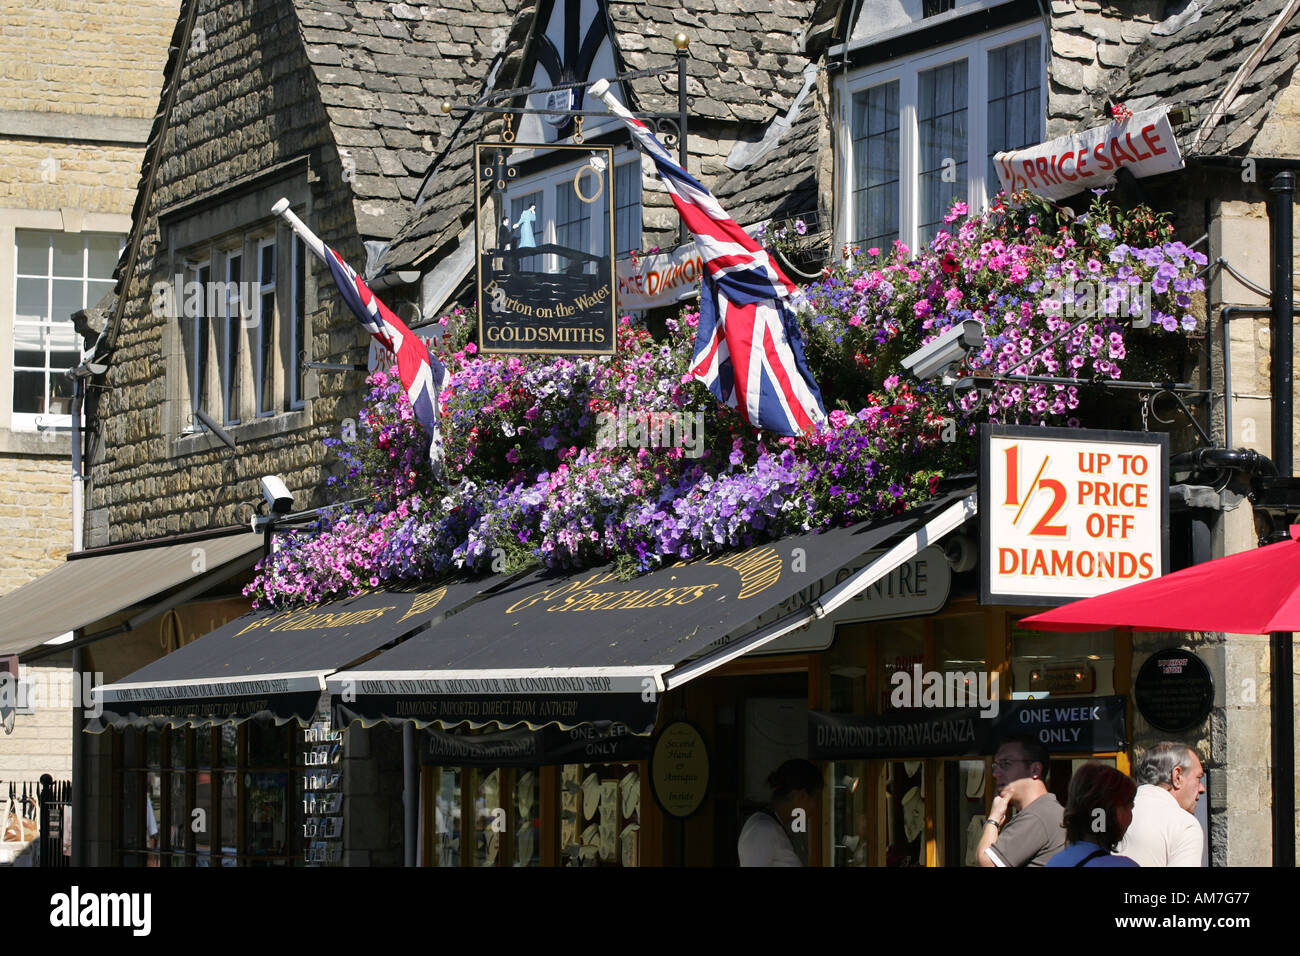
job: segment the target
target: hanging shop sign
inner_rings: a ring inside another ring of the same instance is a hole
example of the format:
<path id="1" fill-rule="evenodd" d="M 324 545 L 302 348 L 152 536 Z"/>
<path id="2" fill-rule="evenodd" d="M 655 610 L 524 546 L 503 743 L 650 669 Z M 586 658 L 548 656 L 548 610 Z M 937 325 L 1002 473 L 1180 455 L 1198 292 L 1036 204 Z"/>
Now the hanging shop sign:
<path id="1" fill-rule="evenodd" d="M 476 211 L 479 346 L 488 353 L 613 354 L 616 328 L 612 178 L 612 147 L 547 146 L 482 142 L 475 145 L 476 167 L 480 185 L 492 187 L 486 201 Z M 515 151 L 542 149 L 584 161 L 556 184 L 528 192 L 511 188 L 519 171 L 509 160 Z M 597 234 L 596 222 L 605 234 Z"/>
<path id="2" fill-rule="evenodd" d="M 928 547 L 869 587 L 829 618 L 816 619 L 803 627 L 759 648 L 761 654 L 796 653 L 824 650 L 832 645 L 836 625 L 845 622 L 868 621 L 924 616 L 938 612 L 947 602 L 952 578 L 950 565 L 941 548 Z M 882 549 L 864 555 L 835 573 L 810 584 L 772 610 L 764 613 L 748 631 L 756 630 L 808 605 L 885 553 Z"/>
<path id="3" fill-rule="evenodd" d="M 1114 179 L 1119 169 L 1125 168 L 1139 179 L 1185 168 L 1165 106 L 1135 113 L 1130 117 L 1023 149 L 996 153 L 993 160 L 1003 191 L 1009 193 L 1025 189 L 1049 199 L 1060 200 L 1089 189 L 1099 187 Z"/>
<path id="4" fill-rule="evenodd" d="M 991 755 L 1008 736 L 1029 735 L 1054 753 L 1105 753 L 1121 751 L 1127 747 L 1124 696 L 1055 698 L 1050 701 L 1000 701 L 995 714 L 980 708 L 911 708 L 880 715 L 848 715 L 809 711 L 809 760 L 831 760 Z"/>
<path id="5" fill-rule="evenodd" d="M 448 733 L 430 728 L 425 731 L 424 764 L 489 767 L 531 767 L 580 763 L 614 762 L 621 763 L 648 759 L 650 754 L 650 736 L 636 734 L 625 724 L 598 725 L 589 724 L 566 730 L 549 726 L 539 730 L 520 728 L 505 731 L 473 734 Z"/>
<path id="6" fill-rule="evenodd" d="M 707 795 L 710 775 L 709 757 L 706 745 L 698 729 L 688 721 L 677 721 L 666 725 L 654 741 L 649 770 L 653 793 L 657 802 L 664 812 L 673 817 L 684 818 L 691 816 L 701 807 Z"/>
<path id="7" fill-rule="evenodd" d="M 1154 728 L 1169 732 L 1181 732 L 1201 724 L 1209 714 L 1213 705 L 1214 689 L 1213 678 L 1206 664 L 1194 652 L 1178 649 L 1167 649 L 1154 654 L 1142 664 L 1134 684 L 1135 701 L 1140 713 Z"/>
<path id="8" fill-rule="evenodd" d="M 984 604 L 1049 604 L 1095 596 L 1162 575 L 1167 570 L 1169 547 L 1167 498 L 1169 442 L 1166 434 L 994 425 L 982 425 L 980 451 L 981 599 Z"/>

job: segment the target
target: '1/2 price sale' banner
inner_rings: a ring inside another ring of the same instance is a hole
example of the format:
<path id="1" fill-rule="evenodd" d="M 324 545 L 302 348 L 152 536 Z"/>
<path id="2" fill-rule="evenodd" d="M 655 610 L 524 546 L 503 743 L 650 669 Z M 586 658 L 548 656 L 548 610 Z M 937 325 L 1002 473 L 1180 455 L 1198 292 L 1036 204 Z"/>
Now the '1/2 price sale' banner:
<path id="1" fill-rule="evenodd" d="M 1098 595 L 1160 576 L 1168 565 L 1167 487 L 1168 436 L 1162 434 L 983 425 L 981 435 L 980 509 L 982 528 L 982 599 L 984 603 L 1052 604 Z"/>

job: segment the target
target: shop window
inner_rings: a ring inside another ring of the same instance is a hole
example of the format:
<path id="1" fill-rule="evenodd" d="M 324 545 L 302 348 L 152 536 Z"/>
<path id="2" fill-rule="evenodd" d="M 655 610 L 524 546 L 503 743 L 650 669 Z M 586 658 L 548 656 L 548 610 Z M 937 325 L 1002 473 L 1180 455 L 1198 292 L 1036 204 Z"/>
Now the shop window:
<path id="1" fill-rule="evenodd" d="M 1113 632 L 1055 634 L 1023 629 L 1012 626 L 1011 695 L 1013 699 L 1039 699 L 1047 697 L 1114 695 L 1115 643 Z"/>
<path id="2" fill-rule="evenodd" d="M 978 867 L 975 853 L 982 835 L 987 806 L 992 796 L 988 791 L 992 784 L 988 761 L 982 758 L 957 760 L 948 760 L 940 762 L 941 776 L 941 789 L 944 805 L 943 828 L 944 859 L 948 866 Z"/>
<path id="3" fill-rule="evenodd" d="M 638 866 L 640 853 L 641 772 L 637 764 L 574 764 L 556 768 L 473 768 L 437 766 L 425 767 L 425 825 L 429 830 L 427 866 L 534 867 L 542 865 L 545 844 L 558 848 L 560 865 L 604 867 Z"/>
<path id="4" fill-rule="evenodd" d="M 973 209 L 982 208 L 1001 189 L 991 159 L 996 152 L 1041 142 L 1044 130 L 1043 91 L 1045 81 L 1042 26 L 1035 23 L 982 36 L 862 70 L 851 78 L 846 102 L 845 180 L 849 185 L 843 211 L 843 235 L 853 246 L 886 250 L 896 238 L 913 248 L 932 239 L 945 226 L 943 219 L 953 200 L 962 199 Z"/>
<path id="5" fill-rule="evenodd" d="M 113 286 L 112 275 L 123 244 L 123 236 L 105 233 L 68 233 L 15 229 L 16 257 L 12 368 L 12 427 L 33 430 L 37 424 L 67 425 L 71 411 L 72 383 L 63 373 L 79 361 L 80 348 L 71 317 L 74 312 L 96 305 Z"/>
<path id="6" fill-rule="evenodd" d="M 639 865 L 640 777 L 637 766 L 632 764 L 564 765 L 561 774 L 561 851 L 566 866 L 634 867 Z"/>
<path id="7" fill-rule="evenodd" d="M 301 758 L 291 739 L 295 729 L 250 722 L 238 728 L 229 724 L 209 729 L 159 729 L 115 731 L 114 779 L 118 798 L 115 813 L 115 857 L 122 866 L 288 866 L 302 861 L 300 814 L 296 812 L 301 796 Z"/>

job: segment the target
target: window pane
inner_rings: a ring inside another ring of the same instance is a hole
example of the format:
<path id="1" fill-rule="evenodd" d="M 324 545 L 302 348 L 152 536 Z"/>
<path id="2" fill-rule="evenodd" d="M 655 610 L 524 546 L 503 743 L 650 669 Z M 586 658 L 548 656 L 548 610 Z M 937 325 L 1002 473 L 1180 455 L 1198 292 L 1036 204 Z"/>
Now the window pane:
<path id="1" fill-rule="evenodd" d="M 290 384 L 292 404 L 297 405 L 303 399 L 303 379 L 302 354 L 305 348 L 305 260 L 306 252 L 301 239 L 295 235 L 293 241 L 294 257 L 292 339 L 287 378 Z"/>
<path id="2" fill-rule="evenodd" d="M 898 81 L 892 81 L 855 94 L 853 101 L 854 169 L 853 173 L 855 242 L 864 249 L 887 244 L 897 238 L 899 225 L 899 128 Z"/>
<path id="3" fill-rule="evenodd" d="M 621 255 L 639 247 L 641 229 L 640 216 L 641 204 L 640 161 L 622 164 L 616 168 L 615 185 L 616 210 L 615 215 L 615 255 Z"/>
<path id="4" fill-rule="evenodd" d="M 288 773 L 250 773 L 245 775 L 246 852 L 257 855 L 284 855 L 287 843 L 287 799 Z"/>
<path id="5" fill-rule="evenodd" d="M 592 250 L 590 231 L 590 207 L 578 198 L 571 181 L 565 181 L 556 188 L 557 211 L 556 222 L 557 244 L 568 249 L 585 252 Z M 582 260 L 558 256 L 557 269 L 562 272 L 582 272 L 584 267 Z"/>
<path id="6" fill-rule="evenodd" d="M 238 736 L 238 728 L 231 724 L 225 724 L 220 727 L 220 763 L 223 768 L 232 768 L 236 767 Z"/>
<path id="7" fill-rule="evenodd" d="M 461 825 L 460 770 L 456 768 L 436 767 L 432 771 L 434 775 L 435 853 L 434 864 L 441 867 L 460 866 L 460 829 Z"/>
<path id="8" fill-rule="evenodd" d="M 49 282 L 44 279 L 18 278 L 16 282 L 16 299 L 15 320 L 27 319 L 33 321 L 49 319 Z"/>
<path id="9" fill-rule="evenodd" d="M 284 767 L 290 764 L 286 728 L 250 722 L 248 733 L 248 765 L 252 767 Z"/>
<path id="10" fill-rule="evenodd" d="M 233 856 L 236 852 L 238 837 L 238 810 L 239 806 L 238 793 L 239 774 L 230 772 L 221 773 L 221 795 L 220 828 L 223 856 Z"/>
<path id="11" fill-rule="evenodd" d="M 1037 143 L 1040 137 L 1040 38 L 1032 37 L 1021 42 L 989 51 L 988 58 L 990 93 L 988 105 L 988 127 L 986 192 L 990 197 L 1002 189 L 992 157 L 998 152 L 1017 149 Z"/>
<path id="12" fill-rule="evenodd" d="M 86 303 L 89 308 L 98 305 L 105 295 L 112 290 L 114 283 L 110 280 L 105 281 L 95 280 L 87 281 L 87 290 Z"/>
<path id="13" fill-rule="evenodd" d="M 540 819 L 538 805 L 538 774 L 534 771 L 519 770 L 516 775 L 514 790 L 514 807 L 518 814 L 518 824 L 515 835 L 515 854 L 514 865 L 528 867 L 540 865 L 540 845 L 538 840 Z"/>
<path id="14" fill-rule="evenodd" d="M 499 853 L 501 846 L 501 833 L 494 824 L 500 817 L 498 810 L 504 809 L 500 797 L 500 770 L 477 770 L 472 772 L 472 786 L 475 797 L 474 844 L 473 866 L 499 866 Z"/>
<path id="15" fill-rule="evenodd" d="M 189 831 L 190 814 L 186 799 L 186 775 L 182 773 L 171 773 L 170 778 L 169 833 L 170 849 L 181 851 L 186 850 Z"/>
<path id="16" fill-rule="evenodd" d="M 83 308 L 84 304 L 84 283 L 80 280 L 54 279 L 52 283 L 52 306 L 51 311 L 53 320 L 68 322 L 73 313 Z"/>
<path id="17" fill-rule="evenodd" d="M 162 775 L 156 772 L 150 772 L 146 776 L 145 834 L 147 847 L 152 850 L 160 849 L 160 842 L 162 811 Z M 160 866 L 157 853 L 149 855 L 147 866 Z M 157 731 L 148 731 L 153 744 L 157 744 L 159 736 Z"/>
<path id="18" fill-rule="evenodd" d="M 274 378 L 275 356 L 274 325 L 275 297 L 274 293 L 265 293 L 261 298 L 259 334 L 260 338 L 259 411 L 268 412 L 274 410 Z"/>
<path id="19" fill-rule="evenodd" d="M 15 371 L 14 376 L 13 412 L 41 414 L 46 413 L 45 400 L 45 373 L 39 372 Z"/>
<path id="20" fill-rule="evenodd" d="M 213 788 L 213 774 L 207 770 L 195 774 L 195 809 L 203 811 L 196 815 L 191 815 L 191 828 L 194 834 L 195 851 L 203 855 L 208 855 L 211 851 L 212 845 L 211 834 L 215 821 L 212 814 L 213 808 L 212 792 Z M 207 731 L 198 731 L 199 736 L 207 736 L 210 742 L 210 737 Z M 208 865 L 205 861 L 199 865 Z"/>
<path id="21" fill-rule="evenodd" d="M 141 778 L 139 773 L 123 773 L 121 780 L 121 844 L 124 849 L 143 849 L 143 836 L 141 832 Z M 128 736 L 134 736 L 134 731 L 128 731 Z M 129 765 L 125 758 L 124 765 Z"/>
<path id="22" fill-rule="evenodd" d="M 275 245 L 269 244 L 262 247 L 260 251 L 260 271 L 259 278 L 263 286 L 275 282 Z"/>
<path id="23" fill-rule="evenodd" d="M 223 382 L 223 404 L 227 424 L 236 424 L 239 420 L 237 404 L 240 367 L 240 344 L 242 336 L 241 314 L 250 307 L 251 303 L 243 302 L 240 284 L 242 280 L 242 255 L 232 254 L 227 259 L 226 277 L 228 294 L 225 309 L 226 317 L 222 360 Z"/>
<path id="24" fill-rule="evenodd" d="M 17 271 L 19 275 L 49 276 L 49 233 L 26 230 L 16 230 L 17 260 Z"/>
<path id="25" fill-rule="evenodd" d="M 953 200 L 967 198 L 967 62 L 962 60 L 918 74 L 918 126 L 921 164 L 919 172 L 920 196 L 918 235 L 921 243 L 928 243 L 942 226 L 942 221 Z"/>
<path id="26" fill-rule="evenodd" d="M 85 238 L 80 234 L 54 233 L 53 238 L 53 275 L 82 278 L 85 274 Z"/>
<path id="27" fill-rule="evenodd" d="M 119 236 L 112 234 L 91 234 L 87 237 L 88 255 L 88 274 L 90 278 L 110 279 L 118 259 L 121 242 Z"/>

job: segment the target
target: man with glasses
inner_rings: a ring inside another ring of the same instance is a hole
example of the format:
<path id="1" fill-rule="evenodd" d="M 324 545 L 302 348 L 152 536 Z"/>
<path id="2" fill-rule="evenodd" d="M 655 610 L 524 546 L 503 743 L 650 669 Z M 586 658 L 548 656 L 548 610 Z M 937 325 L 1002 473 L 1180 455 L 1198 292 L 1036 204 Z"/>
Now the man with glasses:
<path id="1" fill-rule="evenodd" d="M 1016 736 L 1006 739 L 997 750 L 993 764 L 993 776 L 998 786 L 976 854 L 978 865 L 985 867 L 1041 867 L 1065 846 L 1065 831 L 1062 826 L 1063 808 L 1055 796 L 1048 791 L 1044 782 L 1049 763 L 1047 748 L 1032 738 Z M 1012 805 L 1017 810 L 1015 817 L 1008 824 L 1007 815 Z"/>

